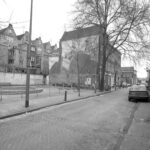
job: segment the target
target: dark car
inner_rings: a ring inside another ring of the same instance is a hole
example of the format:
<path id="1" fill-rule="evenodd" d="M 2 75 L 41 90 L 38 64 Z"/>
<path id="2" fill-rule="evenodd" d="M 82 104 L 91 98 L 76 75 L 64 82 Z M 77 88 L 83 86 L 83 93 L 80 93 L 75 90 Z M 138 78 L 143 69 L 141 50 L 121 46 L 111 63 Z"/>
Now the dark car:
<path id="1" fill-rule="evenodd" d="M 135 102 L 145 100 L 149 101 L 149 92 L 146 88 L 145 86 L 136 86 L 138 85 L 131 87 L 129 90 L 128 100 L 131 101 L 137 101 Z"/>

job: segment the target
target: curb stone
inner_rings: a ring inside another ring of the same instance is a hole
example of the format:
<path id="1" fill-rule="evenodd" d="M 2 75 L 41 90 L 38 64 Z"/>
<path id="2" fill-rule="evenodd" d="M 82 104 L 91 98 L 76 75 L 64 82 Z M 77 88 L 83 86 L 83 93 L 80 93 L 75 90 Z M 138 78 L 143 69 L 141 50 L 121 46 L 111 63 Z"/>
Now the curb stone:
<path id="1" fill-rule="evenodd" d="M 28 113 L 40 110 L 46 108 L 59 105 L 67 103 L 69 103 L 82 100 L 85 99 L 98 96 L 109 93 L 113 92 L 111 91 L 105 91 L 107 92 L 98 93 L 100 94 L 95 94 L 87 96 L 85 96 L 69 100 L 70 101 L 66 101 L 58 102 L 54 104 L 50 104 L 32 107 L 31 109 L 31 107 L 27 108 L 22 109 L 24 110 L 17 111 L 13 113 L 1 116 L 0 115 L 0 120 L 1 120 L 17 116 L 22 115 L 26 113 Z"/>

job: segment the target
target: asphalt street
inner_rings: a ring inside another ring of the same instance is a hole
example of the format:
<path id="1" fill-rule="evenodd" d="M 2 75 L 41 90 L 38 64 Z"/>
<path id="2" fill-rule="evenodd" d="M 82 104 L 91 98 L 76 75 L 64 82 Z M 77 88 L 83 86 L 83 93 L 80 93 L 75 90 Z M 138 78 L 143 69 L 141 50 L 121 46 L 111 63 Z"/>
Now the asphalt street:
<path id="1" fill-rule="evenodd" d="M 64 104 L 57 106 L 52 107 L 35 112 L 3 120 L 0 121 L 0 150 L 115 150 L 126 147 L 121 146 L 132 124 L 134 115 L 138 108 L 140 104 L 128 102 L 127 97 L 127 89 L 123 89 L 114 92 L 103 95 L 90 98 L 75 102 Z"/>

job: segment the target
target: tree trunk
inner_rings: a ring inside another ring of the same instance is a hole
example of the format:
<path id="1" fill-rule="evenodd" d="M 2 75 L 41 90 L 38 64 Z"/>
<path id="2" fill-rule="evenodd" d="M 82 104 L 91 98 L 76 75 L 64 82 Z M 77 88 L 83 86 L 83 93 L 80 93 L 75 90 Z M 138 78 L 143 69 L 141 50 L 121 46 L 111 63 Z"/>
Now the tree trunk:
<path id="1" fill-rule="evenodd" d="M 101 79 L 100 83 L 101 81 L 100 87 L 100 91 L 104 91 L 105 89 L 105 75 L 106 65 L 106 61 L 103 61 L 101 73 Z"/>
<path id="2" fill-rule="evenodd" d="M 97 70 L 96 75 L 97 73 L 97 83 L 99 91 L 100 89 L 100 84 L 101 86 L 100 81 L 101 83 L 100 78 L 100 72 L 101 62 L 100 64 L 101 56 L 101 48 L 100 35 L 99 37 L 98 50 L 98 57 Z"/>
<path id="3" fill-rule="evenodd" d="M 101 78 L 100 82 L 101 80 L 100 91 L 104 91 L 105 89 L 105 77 L 106 65 L 107 59 L 106 61 L 106 56 L 107 44 L 106 29 L 104 28 L 102 40 L 102 57 L 103 55 L 102 60 L 102 65 L 101 74 Z"/>
<path id="4" fill-rule="evenodd" d="M 114 84 L 115 87 L 115 91 L 116 89 L 116 79 L 117 73 L 115 72 L 114 82 L 115 86 Z"/>

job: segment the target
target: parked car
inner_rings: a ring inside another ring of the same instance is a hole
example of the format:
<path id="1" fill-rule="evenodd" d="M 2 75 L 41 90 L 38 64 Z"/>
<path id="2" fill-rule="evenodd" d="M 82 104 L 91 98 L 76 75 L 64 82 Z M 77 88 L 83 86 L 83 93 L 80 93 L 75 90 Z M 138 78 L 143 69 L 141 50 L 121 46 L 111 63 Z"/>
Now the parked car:
<path id="1" fill-rule="evenodd" d="M 150 85 L 147 85 L 146 87 L 149 92 L 150 90 Z"/>
<path id="2" fill-rule="evenodd" d="M 149 101 L 149 92 L 145 86 L 136 85 L 134 86 L 129 89 L 128 100 L 131 101 L 136 101 L 134 102 L 145 100 Z"/>

